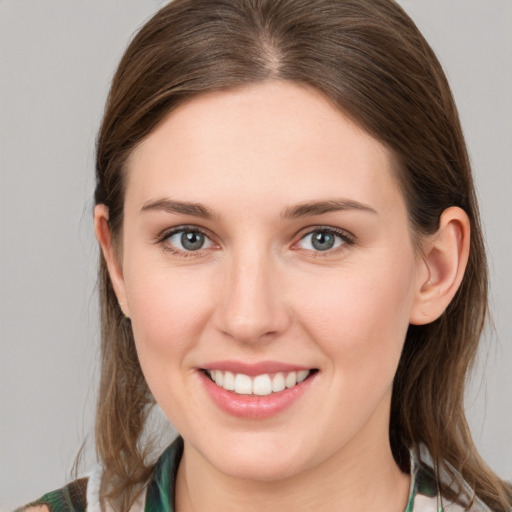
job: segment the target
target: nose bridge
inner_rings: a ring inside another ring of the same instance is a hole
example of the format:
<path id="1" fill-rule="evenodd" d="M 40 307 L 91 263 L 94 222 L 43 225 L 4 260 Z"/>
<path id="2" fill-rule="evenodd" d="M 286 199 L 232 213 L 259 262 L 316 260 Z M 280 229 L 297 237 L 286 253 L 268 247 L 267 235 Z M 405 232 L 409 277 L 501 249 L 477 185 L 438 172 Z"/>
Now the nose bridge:
<path id="1" fill-rule="evenodd" d="M 219 328 L 225 333 L 240 341 L 248 342 L 257 341 L 270 335 L 276 336 L 286 329 L 289 321 L 287 309 L 276 271 L 276 264 L 270 250 L 252 244 L 233 252 L 224 285 L 218 313 Z"/>

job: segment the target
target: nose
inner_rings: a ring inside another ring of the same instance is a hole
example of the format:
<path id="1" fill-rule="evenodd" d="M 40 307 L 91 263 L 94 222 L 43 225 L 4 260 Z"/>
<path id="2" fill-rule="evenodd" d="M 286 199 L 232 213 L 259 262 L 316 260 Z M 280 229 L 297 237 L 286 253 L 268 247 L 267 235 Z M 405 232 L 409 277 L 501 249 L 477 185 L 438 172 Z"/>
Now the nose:
<path id="1" fill-rule="evenodd" d="M 264 254 L 246 253 L 234 257 L 221 284 L 222 289 L 219 293 L 215 316 L 216 327 L 224 334 L 242 343 L 252 343 L 273 340 L 286 331 L 290 324 L 291 320 L 290 312 L 283 291 L 276 266 L 271 260 L 270 254 Z"/>

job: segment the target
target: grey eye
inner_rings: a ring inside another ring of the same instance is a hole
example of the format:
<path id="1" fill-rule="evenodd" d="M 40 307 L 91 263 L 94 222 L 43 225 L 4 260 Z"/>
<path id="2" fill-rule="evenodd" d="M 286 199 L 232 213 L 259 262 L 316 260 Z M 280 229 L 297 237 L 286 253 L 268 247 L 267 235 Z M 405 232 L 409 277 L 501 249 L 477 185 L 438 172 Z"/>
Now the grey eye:
<path id="1" fill-rule="evenodd" d="M 169 243 L 178 249 L 184 251 L 196 251 L 207 248 L 211 246 L 211 241 L 207 238 L 205 234 L 199 231 L 190 229 L 182 229 L 171 234 L 167 239 L 168 243 Z"/>
<path id="2" fill-rule="evenodd" d="M 319 229 L 309 233 L 301 239 L 300 243 L 303 249 L 315 251 L 327 251 L 341 246 L 345 241 L 341 235 L 330 230 L 324 229 Z"/>

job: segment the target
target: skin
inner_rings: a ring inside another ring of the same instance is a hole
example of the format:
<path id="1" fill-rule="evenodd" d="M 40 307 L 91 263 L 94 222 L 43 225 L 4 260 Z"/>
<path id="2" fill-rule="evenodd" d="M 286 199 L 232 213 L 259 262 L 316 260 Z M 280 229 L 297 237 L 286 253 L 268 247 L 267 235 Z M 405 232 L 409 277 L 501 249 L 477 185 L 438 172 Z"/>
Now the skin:
<path id="1" fill-rule="evenodd" d="M 410 477 L 400 472 L 392 457 L 388 437 L 391 386 L 409 323 L 430 323 L 442 313 L 459 287 L 468 255 L 469 223 L 464 211 L 451 207 L 442 214 L 438 233 L 423 241 L 420 254 L 413 243 L 405 202 L 396 184 L 391 153 L 314 91 L 290 83 L 270 82 L 235 91 L 210 93 L 183 104 L 158 126 L 134 152 L 128 165 L 122 247 L 113 247 L 107 223 L 108 211 L 102 204 L 95 208 L 96 230 L 122 310 L 131 318 L 138 354 L 147 382 L 161 408 L 186 441 L 184 455 L 178 471 L 176 505 L 178 512 L 205 510 L 326 510 L 404 510 Z M 252 363 L 269 359 L 319 369 L 304 395 L 275 417 L 260 420 L 233 417 L 219 408 L 204 390 L 198 369 L 210 362 L 229 359 Z M 282 217 L 282 212 L 305 202 L 345 199 L 372 209 L 351 208 L 290 218 Z M 205 231 L 208 237 L 202 249 L 185 254 L 178 237 L 165 237 L 170 229 L 186 225 Z M 215 214 L 210 219 L 143 206 L 169 199 L 202 204 Z M 311 245 L 311 232 L 327 227 L 349 233 L 351 242 L 336 237 L 336 248 L 320 252 Z"/>

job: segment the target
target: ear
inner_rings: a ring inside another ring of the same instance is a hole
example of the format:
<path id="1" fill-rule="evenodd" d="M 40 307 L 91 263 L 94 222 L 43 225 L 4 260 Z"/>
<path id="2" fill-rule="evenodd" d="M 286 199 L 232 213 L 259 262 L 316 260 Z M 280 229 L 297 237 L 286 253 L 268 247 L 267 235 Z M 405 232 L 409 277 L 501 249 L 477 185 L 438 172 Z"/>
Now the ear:
<path id="1" fill-rule="evenodd" d="M 112 284 L 119 304 L 126 318 L 130 316 L 127 300 L 124 280 L 122 266 L 119 260 L 114 247 L 108 221 L 109 217 L 108 209 L 104 204 L 95 205 L 94 214 L 94 224 L 96 237 L 100 245 L 104 259 L 105 259 Z"/>
<path id="2" fill-rule="evenodd" d="M 466 267 L 469 255 L 470 237 L 470 221 L 465 211 L 457 207 L 450 207 L 442 213 L 437 232 L 426 240 L 423 245 L 423 259 L 420 263 L 415 301 L 411 310 L 410 323 L 416 325 L 422 325 L 430 323 L 439 318 L 448 306 L 460 286 Z"/>

